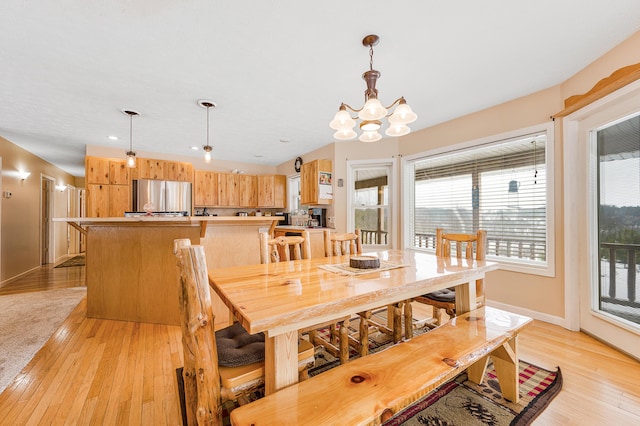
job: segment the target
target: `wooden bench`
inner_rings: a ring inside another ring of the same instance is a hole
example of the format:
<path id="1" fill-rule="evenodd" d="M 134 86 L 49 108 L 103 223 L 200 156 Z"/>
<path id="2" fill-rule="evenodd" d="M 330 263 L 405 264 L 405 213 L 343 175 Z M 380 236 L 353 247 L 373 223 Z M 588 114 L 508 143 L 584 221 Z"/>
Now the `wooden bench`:
<path id="1" fill-rule="evenodd" d="M 231 421 L 233 425 L 271 425 L 294 424 L 317 425 L 350 425 L 379 424 L 466 369 L 470 380 L 480 384 L 491 355 L 503 395 L 506 399 L 517 402 L 519 395 L 517 344 L 517 334 L 531 322 L 531 318 L 488 307 L 483 307 L 456 317 L 450 322 L 429 332 L 381 351 L 339 366 L 303 382 L 298 383 L 231 411 Z"/>

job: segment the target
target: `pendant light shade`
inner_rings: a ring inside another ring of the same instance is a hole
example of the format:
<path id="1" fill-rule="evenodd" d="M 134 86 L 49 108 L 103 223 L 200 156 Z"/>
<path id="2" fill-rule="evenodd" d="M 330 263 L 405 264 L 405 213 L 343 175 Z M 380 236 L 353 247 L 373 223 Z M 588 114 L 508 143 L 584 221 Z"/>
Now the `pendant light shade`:
<path id="1" fill-rule="evenodd" d="M 136 168 L 136 152 L 133 151 L 132 144 L 132 136 L 133 132 L 132 129 L 132 120 L 134 116 L 138 116 L 141 115 L 137 112 L 132 110 L 122 110 L 123 113 L 129 116 L 130 124 L 130 134 L 129 138 L 130 140 L 130 144 L 129 151 L 126 152 L 127 162 L 127 167 L 132 168 Z"/>
<path id="2" fill-rule="evenodd" d="M 204 158 L 205 162 L 210 162 L 212 158 L 212 151 L 213 147 L 209 143 L 209 121 L 210 123 L 209 116 L 209 110 L 216 107 L 216 105 L 213 101 L 209 100 L 203 100 L 198 100 L 198 105 L 206 109 L 207 113 L 206 114 L 206 143 L 203 147 L 204 154 Z"/>

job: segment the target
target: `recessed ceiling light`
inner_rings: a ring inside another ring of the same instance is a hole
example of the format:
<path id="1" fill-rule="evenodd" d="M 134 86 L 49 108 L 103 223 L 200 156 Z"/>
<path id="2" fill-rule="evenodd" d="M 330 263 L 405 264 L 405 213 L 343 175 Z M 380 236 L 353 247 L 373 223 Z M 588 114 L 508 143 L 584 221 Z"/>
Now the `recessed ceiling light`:
<path id="1" fill-rule="evenodd" d="M 117 136 L 111 135 L 107 137 L 109 138 L 108 139 L 115 141 L 120 139 Z"/>
<path id="2" fill-rule="evenodd" d="M 264 156 L 260 154 L 255 154 L 254 157 L 258 158 L 262 158 Z"/>
<path id="3" fill-rule="evenodd" d="M 282 143 L 289 143 L 292 141 L 289 139 L 281 138 L 283 139 L 278 140 Z"/>
<path id="4" fill-rule="evenodd" d="M 190 146 L 190 149 L 193 150 L 197 150 L 200 149 L 196 146 Z"/>

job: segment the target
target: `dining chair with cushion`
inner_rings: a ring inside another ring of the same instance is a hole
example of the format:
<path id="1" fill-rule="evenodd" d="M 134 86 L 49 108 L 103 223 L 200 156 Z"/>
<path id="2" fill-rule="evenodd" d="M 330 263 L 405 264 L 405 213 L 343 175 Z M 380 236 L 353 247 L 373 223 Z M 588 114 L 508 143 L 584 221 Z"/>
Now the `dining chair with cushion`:
<path id="1" fill-rule="evenodd" d="M 204 248 L 198 245 L 191 245 L 189 239 L 179 239 L 174 241 L 174 251 L 179 269 L 179 297 L 183 350 L 183 363 L 182 377 L 185 405 L 185 412 L 188 424 L 220 424 L 221 402 L 228 400 L 236 400 L 241 404 L 248 402 L 248 394 L 257 389 L 264 383 L 264 375 L 265 337 L 263 333 L 250 334 L 238 323 L 214 332 L 215 314 L 212 307 Z M 309 366 L 314 364 L 314 347 L 308 342 L 303 340 L 298 343 L 298 366 L 300 378 L 304 379 Z"/>
<path id="2" fill-rule="evenodd" d="M 468 234 L 462 233 L 447 233 L 441 228 L 436 229 L 436 255 L 445 258 L 451 258 L 452 245 L 455 247 L 455 257 L 460 260 L 464 258 L 468 261 L 478 260 L 477 261 L 485 260 L 486 254 L 486 231 L 480 229 L 475 233 Z M 442 290 L 430 293 L 414 298 L 416 302 L 427 304 L 433 306 L 436 325 L 440 325 L 448 321 L 451 317 L 455 315 L 455 288 L 449 288 Z M 485 301 L 484 286 L 484 280 L 477 280 L 475 284 L 476 294 L 476 307 L 484 306 Z"/>
<path id="3" fill-rule="evenodd" d="M 310 236 L 308 231 L 302 231 L 301 236 L 284 236 L 272 238 L 265 232 L 260 232 L 260 258 L 262 264 L 310 258 L 311 253 L 310 246 Z M 333 356 L 339 359 L 341 364 L 347 362 L 349 357 L 349 347 L 346 335 L 341 337 L 338 325 L 346 325 L 343 331 L 344 334 L 348 329 L 348 325 L 349 317 L 343 317 L 340 320 L 319 324 L 299 330 L 300 334 L 308 334 L 308 341 L 315 346 L 322 346 Z M 327 338 L 324 337 L 320 330 L 326 330 Z M 285 254 L 282 258 L 278 252 L 282 252 Z M 291 251 L 293 259 L 288 256 Z"/>

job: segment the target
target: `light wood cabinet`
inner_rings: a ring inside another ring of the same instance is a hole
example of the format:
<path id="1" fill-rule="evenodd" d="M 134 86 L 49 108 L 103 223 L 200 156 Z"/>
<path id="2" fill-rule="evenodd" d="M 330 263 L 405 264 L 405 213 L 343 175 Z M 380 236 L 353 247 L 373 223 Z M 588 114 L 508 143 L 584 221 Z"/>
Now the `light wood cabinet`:
<path id="1" fill-rule="evenodd" d="M 126 211 L 131 211 L 131 187 L 127 185 L 109 185 L 109 217 L 123 217 Z"/>
<path id="2" fill-rule="evenodd" d="M 254 175 L 239 175 L 239 207 L 246 207 L 255 208 L 257 205 L 257 177 Z"/>
<path id="3" fill-rule="evenodd" d="M 282 175 L 257 175 L 258 196 L 257 207 L 272 208 L 286 208 L 286 176 Z"/>
<path id="4" fill-rule="evenodd" d="M 218 173 L 209 171 L 196 170 L 194 173 L 194 207 L 213 207 L 218 205 Z"/>
<path id="5" fill-rule="evenodd" d="M 191 182 L 193 175 L 193 168 L 191 164 L 186 162 L 166 161 L 164 171 L 164 179 L 174 181 L 184 181 Z"/>
<path id="6" fill-rule="evenodd" d="M 315 160 L 302 165 L 300 179 L 301 196 L 300 205 L 327 205 L 332 204 L 333 199 L 332 178 L 332 164 L 331 160 Z"/>
<path id="7" fill-rule="evenodd" d="M 110 185 L 104 184 L 86 184 L 86 199 L 87 217 L 109 217 L 109 189 Z"/>
<path id="8" fill-rule="evenodd" d="M 136 179 L 148 179 L 161 180 L 165 179 L 165 160 L 158 160 L 152 159 L 138 158 L 136 164 Z"/>
<path id="9" fill-rule="evenodd" d="M 218 206 L 235 207 L 239 206 L 239 194 L 238 190 L 239 186 L 239 174 L 223 173 L 218 173 Z"/>
<path id="10" fill-rule="evenodd" d="M 108 159 L 96 157 L 86 157 L 85 162 L 85 168 L 86 184 L 110 184 L 110 160 Z"/>
<path id="11" fill-rule="evenodd" d="M 113 185 L 128 185 L 131 183 L 130 174 L 130 168 L 126 164 L 126 160 L 109 160 L 109 183 Z"/>

